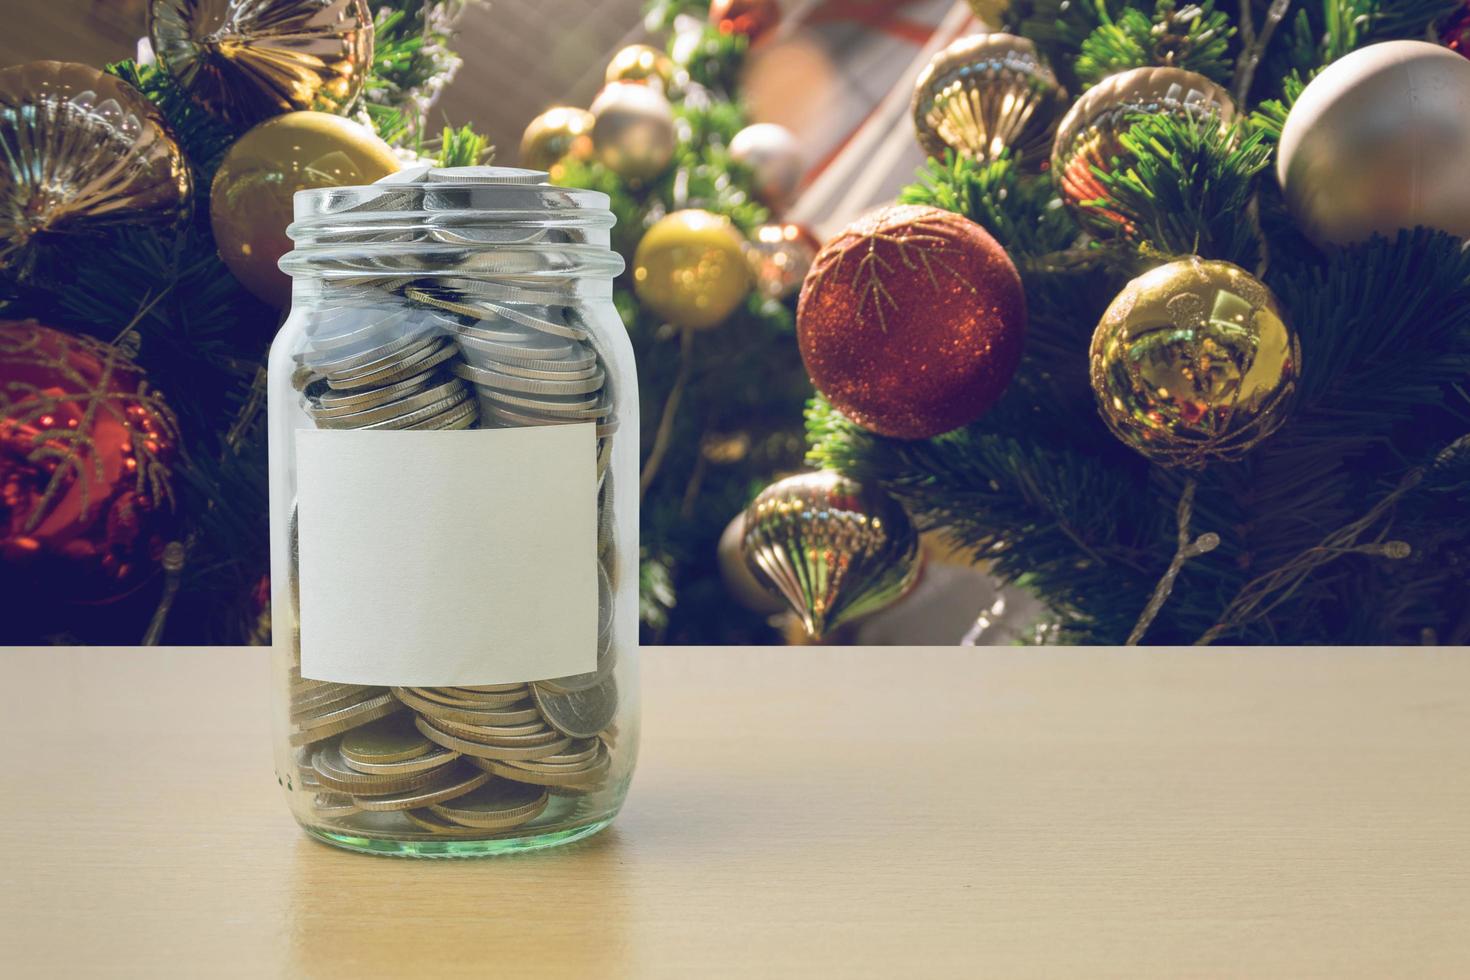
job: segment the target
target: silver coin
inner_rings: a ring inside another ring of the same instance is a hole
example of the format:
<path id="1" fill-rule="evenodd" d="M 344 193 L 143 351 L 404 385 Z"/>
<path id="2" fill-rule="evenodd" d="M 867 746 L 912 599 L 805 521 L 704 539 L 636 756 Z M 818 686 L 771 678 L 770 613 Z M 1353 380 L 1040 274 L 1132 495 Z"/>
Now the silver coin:
<path id="1" fill-rule="evenodd" d="M 618 706 L 618 692 L 615 677 L 609 676 L 596 686 L 585 690 L 557 694 L 539 682 L 532 684 L 533 698 L 548 723 L 562 733 L 575 738 L 592 737 L 604 731 L 612 722 L 616 715 Z"/>
<path id="2" fill-rule="evenodd" d="M 425 389 L 393 401 L 366 409 L 343 414 L 324 412 L 316 415 L 319 428 L 336 429 L 368 428 L 378 423 L 398 419 L 433 405 L 457 404 L 466 391 L 464 383 L 456 378 L 448 378 Z"/>
<path id="3" fill-rule="evenodd" d="M 546 790 L 501 780 L 490 780 L 472 792 L 449 801 L 430 806 L 431 811 L 450 822 L 483 830 L 504 830 L 529 822 L 545 810 L 549 798 Z"/>
<path id="4" fill-rule="evenodd" d="M 475 767 L 458 762 L 440 771 L 436 771 L 437 780 L 421 789 L 383 796 L 354 796 L 357 805 L 365 810 L 379 811 L 402 810 L 426 807 L 472 791 L 488 781 L 489 774 Z"/>
<path id="5" fill-rule="evenodd" d="M 387 384 L 419 373 L 454 357 L 458 351 L 454 345 L 441 338 L 435 338 L 435 342 L 421 348 L 415 348 L 413 353 L 407 356 L 390 358 L 346 375 L 330 375 L 327 383 L 334 389 L 342 390 Z"/>
<path id="6" fill-rule="evenodd" d="M 519 747 L 486 744 L 459 737 L 438 729 L 427 719 L 421 716 L 414 721 L 421 732 L 431 740 L 442 746 L 459 752 L 466 757 L 507 760 L 531 760 L 560 752 L 571 744 L 571 739 L 565 738 L 542 745 Z"/>
<path id="7" fill-rule="evenodd" d="M 374 182 L 379 185 L 391 185 L 421 183 L 425 182 L 429 173 L 435 169 L 431 164 L 418 164 L 407 166 Z"/>
<path id="8" fill-rule="evenodd" d="M 318 406 L 314 414 L 348 414 L 352 411 L 374 406 L 423 389 L 434 379 L 435 371 L 431 369 L 419 374 L 380 388 L 350 391 L 325 390 L 316 399 Z"/>
<path id="9" fill-rule="evenodd" d="M 479 416 L 478 406 L 472 399 L 450 408 L 444 412 L 407 427 L 418 430 L 446 430 L 465 429 L 475 426 Z"/>
<path id="10" fill-rule="evenodd" d="M 519 378 L 531 380 L 556 381 L 579 380 L 596 377 L 605 379 L 605 373 L 593 355 L 587 358 L 577 358 L 585 366 L 578 366 L 576 362 L 548 360 L 525 365 L 484 357 L 479 361 L 465 359 L 484 369 Z"/>
<path id="11" fill-rule="evenodd" d="M 348 353 L 311 351 L 306 362 L 319 373 L 329 376 L 349 374 L 379 361 L 385 362 L 396 356 L 403 357 L 432 342 L 433 336 L 430 331 L 422 330 L 394 334 L 382 339 L 375 338 L 360 349 Z"/>
<path id="12" fill-rule="evenodd" d="M 414 774 L 437 769 L 450 763 L 460 757 L 459 753 L 435 745 L 430 751 L 421 756 L 399 762 L 383 763 L 362 761 L 344 760 L 351 769 L 370 775 L 398 776 Z"/>
<path id="13" fill-rule="evenodd" d="M 376 430 L 400 430 L 426 427 L 435 419 L 459 406 L 468 400 L 469 396 L 463 392 L 459 392 L 405 415 L 361 427 Z"/>
<path id="14" fill-rule="evenodd" d="M 548 181 L 548 174 L 544 171 L 516 168 L 484 166 L 466 166 L 451 168 L 431 168 L 427 173 L 425 179 L 430 183 L 503 184 L 540 184 Z"/>
<path id="15" fill-rule="evenodd" d="M 312 766 L 322 784 L 330 789 L 358 796 L 378 796 L 415 791 L 442 782 L 442 775 L 435 769 L 404 774 L 365 773 L 347 765 L 336 745 L 329 745 L 318 750 L 314 755 Z"/>

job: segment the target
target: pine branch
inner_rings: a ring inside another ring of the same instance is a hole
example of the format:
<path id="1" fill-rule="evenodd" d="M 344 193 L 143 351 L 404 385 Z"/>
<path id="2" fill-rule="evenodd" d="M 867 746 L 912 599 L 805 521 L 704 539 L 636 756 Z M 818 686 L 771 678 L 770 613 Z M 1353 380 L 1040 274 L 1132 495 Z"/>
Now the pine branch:
<path id="1" fill-rule="evenodd" d="M 1197 72 L 1225 85 L 1233 69 L 1229 45 L 1236 31 L 1225 13 L 1215 9 L 1213 0 L 1189 4 L 1180 8 L 1175 0 L 1156 0 L 1152 15 L 1134 7 L 1126 9 L 1115 19 L 1100 11 L 1102 21 L 1082 43 L 1074 68 L 1079 80 L 1089 86 L 1112 74 L 1134 68 L 1155 65 L 1173 66 Z"/>

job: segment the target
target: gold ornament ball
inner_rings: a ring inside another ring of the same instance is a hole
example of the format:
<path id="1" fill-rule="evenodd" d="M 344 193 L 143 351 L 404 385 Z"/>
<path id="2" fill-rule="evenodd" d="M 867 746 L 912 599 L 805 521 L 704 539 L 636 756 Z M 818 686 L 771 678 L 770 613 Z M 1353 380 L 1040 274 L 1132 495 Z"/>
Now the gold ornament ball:
<path id="1" fill-rule="evenodd" d="M 605 74 L 605 83 L 626 82 L 640 83 L 655 87 L 666 94 L 674 78 L 675 68 L 673 60 L 666 54 L 653 46 L 645 44 L 632 44 L 618 51 L 608 64 Z"/>
<path id="2" fill-rule="evenodd" d="M 528 169 L 549 171 L 565 159 L 589 160 L 593 154 L 592 139 L 593 115 L 588 111 L 577 107 L 559 106 L 548 109 L 533 119 L 524 132 L 520 146 L 520 163 Z"/>
<path id="3" fill-rule="evenodd" d="M 1100 234 L 1131 234 L 1138 217 L 1094 202 L 1109 196 L 1094 171 L 1110 172 L 1127 169 L 1136 162 L 1119 138 L 1129 130 L 1139 113 L 1166 114 L 1181 118 L 1214 119 L 1223 130 L 1234 120 L 1237 110 L 1229 92 L 1201 74 L 1173 67 L 1142 67 L 1107 77 L 1082 95 L 1060 122 L 1052 149 L 1051 171 L 1061 197 L 1078 221 Z"/>
<path id="4" fill-rule="evenodd" d="M 778 300 L 785 299 L 799 289 L 821 248 L 821 243 L 810 230 L 800 223 L 767 223 L 754 230 L 747 247 L 747 256 L 756 287 L 762 295 Z"/>
<path id="5" fill-rule="evenodd" d="M 1165 264 L 1129 282 L 1109 306 L 1093 336 L 1090 349 L 1090 379 L 1104 420 L 1119 439 L 1160 466 L 1197 466 L 1207 462 L 1239 459 L 1277 429 L 1286 418 L 1302 365 L 1299 341 L 1268 287 L 1232 263 L 1190 257 Z"/>
<path id="6" fill-rule="evenodd" d="M 22 276 L 32 271 L 47 240 L 118 224 L 177 225 L 190 213 L 192 184 L 185 157 L 155 107 L 131 85 L 90 66 L 65 62 L 41 61 L 0 69 L 0 261 L 0 268 Z"/>
<path id="7" fill-rule="evenodd" d="M 297 191 L 321 187 L 369 184 L 401 168 L 391 148 L 370 130 L 352 121 L 325 113 L 302 111 L 275 117 L 246 132 L 228 151 L 215 176 L 211 190 L 210 209 L 211 223 L 219 254 L 236 278 L 251 292 L 269 304 L 283 309 L 290 300 L 290 278 L 276 267 L 279 260 L 292 247 L 285 231 L 293 216 L 293 196 Z"/>
<path id="8" fill-rule="evenodd" d="M 344 114 L 354 105 L 373 62 L 374 26 L 367 0 L 152 0 L 149 9 L 149 36 L 160 63 L 195 102 L 235 124 L 246 125 L 293 110 L 317 110 Z"/>
<path id="9" fill-rule="evenodd" d="M 672 108 L 663 93 L 650 86 L 628 82 L 617 82 L 604 87 L 590 107 L 594 122 L 592 138 L 597 159 L 611 170 L 630 180 L 639 181 L 652 179 L 662 173 L 672 160 L 676 146 L 675 124 Z"/>
<path id="10" fill-rule="evenodd" d="M 993 29 L 1002 26 L 1003 19 L 1010 7 L 1010 0 L 967 0 L 968 5 L 976 17 L 986 26 Z"/>
<path id="11" fill-rule="evenodd" d="M 691 209 L 674 212 L 659 220 L 646 231 L 635 252 L 633 274 L 635 292 L 639 300 L 657 314 L 680 328 L 705 329 L 720 324 L 739 306 L 750 290 L 750 279 L 741 236 L 726 217 L 702 210 Z"/>
<path id="12" fill-rule="evenodd" d="M 1401 229 L 1422 225 L 1470 237 L 1470 60 L 1449 49 L 1423 41 L 1398 40 L 1374 44 L 1345 55 L 1313 79 L 1290 110 L 1278 146 L 1277 175 L 1291 213 L 1303 232 L 1318 244 L 1350 244 L 1378 233 L 1391 236 Z"/>
<path id="13" fill-rule="evenodd" d="M 920 569 L 918 534 L 902 507 L 888 495 L 832 471 L 797 475 L 777 481 L 761 492 L 745 512 L 743 541 L 745 558 L 757 580 L 781 598 L 800 619 L 809 636 L 819 637 L 843 624 L 891 605 L 911 587 Z"/>
<path id="14" fill-rule="evenodd" d="M 946 148 L 978 161 L 994 160 L 1006 149 L 1022 161 L 1040 165 L 1048 153 L 1065 95 L 1052 71 L 1031 40 L 1000 32 L 962 37 L 935 55 L 916 81 L 911 113 L 920 145 L 929 157 L 942 158 Z"/>

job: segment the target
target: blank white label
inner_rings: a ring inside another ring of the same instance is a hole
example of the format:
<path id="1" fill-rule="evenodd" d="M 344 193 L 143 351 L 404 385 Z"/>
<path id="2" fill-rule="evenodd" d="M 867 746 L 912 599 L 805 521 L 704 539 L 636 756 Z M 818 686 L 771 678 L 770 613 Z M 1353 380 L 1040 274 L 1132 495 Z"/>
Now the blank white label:
<path id="1" fill-rule="evenodd" d="M 595 670 L 597 629 L 595 423 L 501 429 L 433 431 L 303 430 L 297 434 L 301 673 L 307 678 L 372 685 L 441 686 L 517 683 Z"/>

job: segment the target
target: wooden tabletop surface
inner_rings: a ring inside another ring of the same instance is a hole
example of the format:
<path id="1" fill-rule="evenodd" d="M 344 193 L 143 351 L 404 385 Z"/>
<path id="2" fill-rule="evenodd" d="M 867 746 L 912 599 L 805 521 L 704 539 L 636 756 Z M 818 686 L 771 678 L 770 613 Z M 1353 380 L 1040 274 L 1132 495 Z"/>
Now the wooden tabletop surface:
<path id="1" fill-rule="evenodd" d="M 841 977 L 1467 977 L 1470 969 L 1470 653 L 1448 651 L 1155 652 L 805 649 L 645 650 L 644 755 L 625 811 L 609 832 L 559 851 L 480 861 L 416 862 L 343 853 L 307 839 L 292 823 L 272 777 L 265 653 L 245 650 L 0 650 L 0 740 L 0 973 L 6 976 Z"/>

